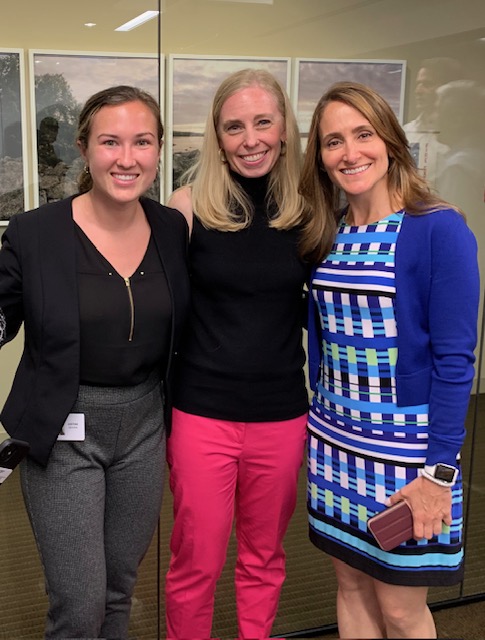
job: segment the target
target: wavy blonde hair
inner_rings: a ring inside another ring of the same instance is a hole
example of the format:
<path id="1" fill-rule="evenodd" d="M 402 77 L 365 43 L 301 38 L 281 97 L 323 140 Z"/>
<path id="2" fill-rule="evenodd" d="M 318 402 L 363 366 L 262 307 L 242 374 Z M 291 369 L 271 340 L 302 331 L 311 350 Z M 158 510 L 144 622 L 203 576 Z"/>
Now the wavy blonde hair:
<path id="1" fill-rule="evenodd" d="M 217 132 L 222 108 L 227 99 L 241 89 L 254 86 L 260 87 L 275 97 L 280 112 L 284 119 L 286 134 L 286 153 L 280 156 L 270 174 L 267 201 L 275 204 L 277 212 L 270 222 L 271 226 L 278 229 L 289 229 L 300 224 L 304 218 L 305 201 L 298 191 L 299 177 L 302 165 L 302 156 L 300 136 L 295 116 L 287 95 L 273 75 L 263 69 L 243 69 L 232 74 L 223 81 L 217 90 L 208 116 L 200 155 L 197 162 L 182 176 L 182 183 L 191 185 L 193 210 L 205 227 L 225 231 L 238 231 L 250 225 L 253 214 L 253 206 L 237 182 L 232 178 L 228 164 L 221 162 L 219 141 Z"/>
<path id="2" fill-rule="evenodd" d="M 321 155 L 320 126 L 322 115 L 329 102 L 341 102 L 359 111 L 369 122 L 386 145 L 389 158 L 388 187 L 391 200 L 410 214 L 421 215 L 440 209 L 444 206 L 459 209 L 445 202 L 432 192 L 426 182 L 419 174 L 414 161 L 404 132 L 389 104 L 376 92 L 367 86 L 352 82 L 340 82 L 331 86 L 321 98 L 316 106 L 312 119 L 299 190 L 307 202 L 311 212 L 305 221 L 301 244 L 301 248 L 303 255 L 315 262 L 321 261 L 330 251 L 335 235 L 344 194 L 330 179 L 323 166 Z"/>

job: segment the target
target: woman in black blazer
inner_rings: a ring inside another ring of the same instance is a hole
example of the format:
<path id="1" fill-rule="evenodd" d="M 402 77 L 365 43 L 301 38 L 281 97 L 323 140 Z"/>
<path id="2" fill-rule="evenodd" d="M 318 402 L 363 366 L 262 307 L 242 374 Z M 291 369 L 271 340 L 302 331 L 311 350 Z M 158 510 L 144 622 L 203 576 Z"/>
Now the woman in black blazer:
<path id="1" fill-rule="evenodd" d="M 152 96 L 131 86 L 111 87 L 89 98 L 79 117 L 78 145 L 85 162 L 78 195 L 13 217 L 3 237 L 0 255 L 0 346 L 15 337 L 23 321 L 26 345 L 0 420 L 9 435 L 30 442 L 30 454 L 20 467 L 23 493 L 44 568 L 49 601 L 45 638 L 127 638 L 131 599 L 139 564 L 153 536 L 161 508 L 165 443 L 164 415 L 168 415 L 171 361 L 183 326 L 189 295 L 186 255 L 188 238 L 186 221 L 180 213 L 141 196 L 156 178 L 163 134 L 159 108 Z"/>

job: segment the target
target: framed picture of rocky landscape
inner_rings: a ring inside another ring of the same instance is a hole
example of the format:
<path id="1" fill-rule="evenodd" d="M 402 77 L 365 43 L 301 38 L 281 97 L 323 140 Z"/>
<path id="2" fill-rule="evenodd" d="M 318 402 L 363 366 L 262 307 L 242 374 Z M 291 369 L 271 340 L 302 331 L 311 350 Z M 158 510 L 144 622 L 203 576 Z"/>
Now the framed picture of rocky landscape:
<path id="1" fill-rule="evenodd" d="M 28 158 L 25 125 L 26 121 L 24 85 L 24 66 L 23 51 L 18 49 L 5 49 L 0 51 L 0 225 L 5 226 L 13 214 L 24 210 L 29 207 L 28 196 L 28 170 L 26 160 Z"/>
<path id="2" fill-rule="evenodd" d="M 173 55 L 167 57 L 167 118 L 166 157 L 166 197 L 179 185 L 179 181 L 184 172 L 196 161 L 199 153 L 207 117 L 213 97 L 219 85 L 225 77 L 240 69 L 249 68 L 264 68 L 273 74 L 284 88 L 289 90 L 291 65 L 289 58 L 224 57 L 217 56 Z"/>
<path id="3" fill-rule="evenodd" d="M 135 54 L 30 50 L 31 103 L 33 142 L 33 177 L 35 206 L 62 199 L 77 192 L 77 179 L 83 168 L 83 162 L 76 144 L 76 133 L 79 113 L 86 99 L 96 92 L 110 86 L 127 84 L 136 86 L 151 93 L 158 102 L 160 82 L 159 61 L 157 54 Z M 159 177 L 146 194 L 156 200 L 160 200 L 161 187 Z"/>

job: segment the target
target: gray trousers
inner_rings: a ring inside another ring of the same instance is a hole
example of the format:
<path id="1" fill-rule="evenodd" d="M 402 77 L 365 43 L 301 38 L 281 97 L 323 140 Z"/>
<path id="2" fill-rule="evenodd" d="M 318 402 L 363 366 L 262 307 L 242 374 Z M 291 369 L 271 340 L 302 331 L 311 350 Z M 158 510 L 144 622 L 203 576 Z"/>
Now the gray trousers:
<path id="1" fill-rule="evenodd" d="M 21 480 L 25 502 L 43 565 L 49 602 L 45 635 L 47 639 L 88 638 L 127 639 L 132 595 L 139 565 L 149 546 L 157 524 L 161 508 L 165 454 L 165 436 L 163 424 L 163 402 L 159 379 L 153 376 L 148 381 L 135 387 L 115 388 L 81 386 L 76 404 L 71 412 L 85 414 L 86 436 L 83 442 L 56 441 L 46 469 L 28 458 L 21 465 Z"/>

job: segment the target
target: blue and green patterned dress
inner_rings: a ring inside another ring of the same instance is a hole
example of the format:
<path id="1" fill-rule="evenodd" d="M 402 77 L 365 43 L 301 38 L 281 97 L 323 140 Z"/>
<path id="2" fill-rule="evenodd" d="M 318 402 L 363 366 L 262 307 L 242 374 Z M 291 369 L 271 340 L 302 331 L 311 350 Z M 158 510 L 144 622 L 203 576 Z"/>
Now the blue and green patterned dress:
<path id="1" fill-rule="evenodd" d="M 453 488 L 452 525 L 430 541 L 408 541 L 389 553 L 381 550 L 368 531 L 367 520 L 385 507 L 386 499 L 417 476 L 426 459 L 428 431 L 428 405 L 398 407 L 396 403 L 395 368 L 397 357 L 397 328 L 394 314 L 395 284 L 395 248 L 404 213 L 399 212 L 366 226 L 349 226 L 342 219 L 332 251 L 315 272 L 311 286 L 320 316 L 323 358 L 319 379 L 309 415 L 309 465 L 308 504 L 311 540 L 320 549 L 381 581 L 401 585 L 450 585 L 461 581 L 463 572 L 461 477 Z"/>

